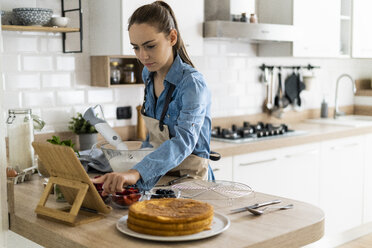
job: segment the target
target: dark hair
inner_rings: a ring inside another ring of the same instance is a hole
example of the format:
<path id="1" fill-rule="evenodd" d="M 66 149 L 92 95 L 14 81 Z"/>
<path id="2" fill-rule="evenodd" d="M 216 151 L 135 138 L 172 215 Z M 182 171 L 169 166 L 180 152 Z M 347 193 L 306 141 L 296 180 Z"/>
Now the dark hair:
<path id="1" fill-rule="evenodd" d="M 138 24 L 147 23 L 157 28 L 159 32 L 164 32 L 167 36 L 174 28 L 177 32 L 177 43 L 173 47 L 173 52 L 174 56 L 178 53 L 182 60 L 184 62 L 194 67 L 194 66 L 189 57 L 186 50 L 178 28 L 177 22 L 173 11 L 170 6 L 166 3 L 162 1 L 156 1 L 150 4 L 144 5 L 135 10 L 135 11 L 129 19 L 128 24 L 128 31 L 133 24 Z"/>

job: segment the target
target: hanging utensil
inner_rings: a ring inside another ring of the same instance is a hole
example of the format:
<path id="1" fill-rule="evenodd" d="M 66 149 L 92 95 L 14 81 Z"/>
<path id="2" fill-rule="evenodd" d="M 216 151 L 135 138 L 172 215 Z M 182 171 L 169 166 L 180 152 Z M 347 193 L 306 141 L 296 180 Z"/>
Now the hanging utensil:
<path id="1" fill-rule="evenodd" d="M 279 84 L 281 88 L 281 96 L 282 108 L 286 108 L 289 104 L 289 101 L 285 93 L 285 86 L 282 80 L 282 77 L 281 70 L 278 74 L 278 78 Z"/>

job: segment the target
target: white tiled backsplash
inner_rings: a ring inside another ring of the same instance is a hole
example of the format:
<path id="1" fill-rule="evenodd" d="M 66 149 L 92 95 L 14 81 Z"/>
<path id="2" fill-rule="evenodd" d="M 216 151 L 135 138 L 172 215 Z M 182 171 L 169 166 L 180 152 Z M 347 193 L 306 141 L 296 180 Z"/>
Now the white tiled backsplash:
<path id="1" fill-rule="evenodd" d="M 78 112 L 82 112 L 89 106 L 100 104 L 104 107 L 105 116 L 113 126 L 130 125 L 135 125 L 137 116 L 135 107 L 143 101 L 143 88 L 107 88 L 90 87 L 89 37 L 88 20 L 89 13 L 84 6 L 87 2 L 82 0 L 84 12 L 84 36 L 83 45 L 84 53 L 78 54 L 62 54 L 61 34 L 15 32 L 3 31 L 4 52 L 2 55 L 5 96 L 4 103 L 4 115 L 7 115 L 6 110 L 12 108 L 31 108 L 47 122 L 46 131 L 65 131 L 72 116 Z M 333 106 L 336 80 L 340 74 L 347 73 L 356 78 L 372 78 L 372 59 L 311 59 L 285 58 L 262 58 L 256 56 L 256 45 L 235 41 L 204 40 L 204 56 L 191 58 L 199 71 L 203 74 L 212 93 L 212 117 L 219 117 L 260 113 L 266 92 L 265 86 L 259 82 L 260 71 L 259 67 L 262 63 L 278 65 L 306 65 L 310 63 L 322 67 L 314 71 L 315 79 L 311 89 L 301 92 L 303 109 L 314 108 L 319 108 L 324 95 L 330 106 Z M 345 79 L 340 88 L 340 105 L 347 105 L 353 104 L 354 100 L 351 89 L 351 84 Z M 132 106 L 132 120 L 116 120 L 116 106 Z M 48 1 L 48 6 L 55 6 L 55 13 L 59 12 L 59 0 Z M 11 0 L 5 0 L 5 10 L 15 7 Z M 40 6 L 45 1 L 35 0 L 36 6 Z"/>

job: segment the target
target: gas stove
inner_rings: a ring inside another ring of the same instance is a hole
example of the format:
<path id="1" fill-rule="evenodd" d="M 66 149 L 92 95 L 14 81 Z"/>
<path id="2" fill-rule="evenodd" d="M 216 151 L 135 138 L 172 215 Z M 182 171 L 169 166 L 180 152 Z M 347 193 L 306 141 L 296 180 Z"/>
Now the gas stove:
<path id="1" fill-rule="evenodd" d="M 218 126 L 212 128 L 212 140 L 234 143 L 243 143 L 276 138 L 292 136 L 304 134 L 304 131 L 297 131 L 289 129 L 286 124 L 280 124 L 276 125 L 269 123 L 257 122 L 259 123 L 253 124 L 245 121 L 242 126 L 232 125 L 231 128 L 222 128 Z"/>

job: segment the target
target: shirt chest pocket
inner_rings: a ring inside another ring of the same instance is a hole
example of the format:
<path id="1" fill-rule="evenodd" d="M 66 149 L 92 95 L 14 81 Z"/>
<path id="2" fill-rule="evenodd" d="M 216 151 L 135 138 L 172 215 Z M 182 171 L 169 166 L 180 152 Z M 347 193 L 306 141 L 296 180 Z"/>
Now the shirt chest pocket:
<path id="1" fill-rule="evenodd" d="M 176 122 L 176 121 L 179 116 L 180 111 L 177 105 L 173 100 L 169 105 L 168 110 L 166 115 L 166 119 L 171 122 Z"/>

